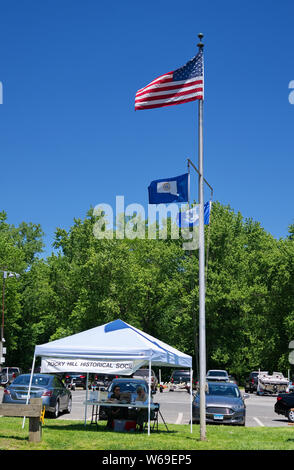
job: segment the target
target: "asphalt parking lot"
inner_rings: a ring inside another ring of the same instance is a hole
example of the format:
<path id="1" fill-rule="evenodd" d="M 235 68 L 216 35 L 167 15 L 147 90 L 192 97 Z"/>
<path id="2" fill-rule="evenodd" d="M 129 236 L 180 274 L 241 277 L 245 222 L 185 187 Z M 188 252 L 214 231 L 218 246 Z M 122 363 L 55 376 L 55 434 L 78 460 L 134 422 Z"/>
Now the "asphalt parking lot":
<path id="1" fill-rule="evenodd" d="M 258 396 L 250 393 L 250 397 L 246 401 L 246 426 L 251 427 L 275 427 L 288 426 L 288 421 L 285 417 L 278 415 L 274 412 L 274 404 L 276 401 L 276 396 Z M 190 405 L 189 401 L 190 397 L 188 393 L 184 391 L 172 392 L 156 393 L 153 397 L 154 402 L 160 403 L 160 410 L 167 424 L 189 424 L 190 418 Z M 87 392 L 79 388 L 72 392 L 73 402 L 72 412 L 69 414 L 61 414 L 58 419 L 61 420 L 85 420 L 85 407 L 83 404 Z M 92 407 L 87 407 L 87 420 L 91 420 L 91 415 Z M 2 403 L 3 389 L 1 386 L 0 391 L 0 401 Z"/>

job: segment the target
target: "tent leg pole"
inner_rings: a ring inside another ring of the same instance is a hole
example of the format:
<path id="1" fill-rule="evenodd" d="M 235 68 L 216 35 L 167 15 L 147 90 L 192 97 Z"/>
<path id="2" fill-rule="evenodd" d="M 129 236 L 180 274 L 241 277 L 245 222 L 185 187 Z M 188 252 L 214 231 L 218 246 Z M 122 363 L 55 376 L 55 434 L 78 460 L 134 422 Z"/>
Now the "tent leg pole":
<path id="1" fill-rule="evenodd" d="M 192 410 L 193 394 L 193 371 L 191 367 L 190 372 L 190 412 L 191 432 L 192 434 Z"/>
<path id="2" fill-rule="evenodd" d="M 151 359 L 149 359 L 149 389 L 148 406 L 148 435 L 150 435 L 150 414 L 151 396 Z"/>
<path id="3" fill-rule="evenodd" d="M 86 397 L 85 412 L 84 425 L 86 428 L 87 416 L 87 409 L 88 393 L 88 383 L 89 373 L 87 373 L 86 376 Z"/>
<path id="4" fill-rule="evenodd" d="M 34 371 L 35 363 L 35 358 L 36 358 L 35 354 L 34 354 L 32 366 L 31 372 L 29 385 L 27 398 L 26 399 L 26 404 L 28 404 L 30 396 L 32 380 Z M 25 416 L 23 419 L 22 429 L 24 428 L 25 422 Z"/>

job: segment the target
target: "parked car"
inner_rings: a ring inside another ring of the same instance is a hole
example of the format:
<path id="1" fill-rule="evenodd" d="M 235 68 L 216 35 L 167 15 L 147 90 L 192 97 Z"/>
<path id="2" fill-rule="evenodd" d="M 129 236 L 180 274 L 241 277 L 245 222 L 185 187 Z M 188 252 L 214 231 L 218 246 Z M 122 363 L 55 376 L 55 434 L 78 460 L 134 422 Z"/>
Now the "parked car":
<path id="1" fill-rule="evenodd" d="M 111 395 L 115 386 L 119 385 L 121 393 L 122 392 L 130 392 L 131 394 L 131 399 L 133 399 L 134 400 L 137 394 L 137 389 L 140 385 L 144 389 L 146 394 L 148 395 L 149 391 L 148 383 L 145 379 L 141 378 L 129 377 L 125 377 L 127 378 L 117 378 L 113 380 L 112 381 L 107 390 L 109 396 Z M 151 389 L 151 397 L 154 393 Z"/>
<path id="2" fill-rule="evenodd" d="M 95 374 L 92 382 L 92 386 L 95 388 L 108 388 L 108 387 L 112 381 L 113 380 L 116 378 L 120 378 L 116 375 L 106 374 Z"/>
<path id="3" fill-rule="evenodd" d="M 182 389 L 186 390 L 190 393 L 190 370 L 186 369 L 182 370 L 181 369 L 177 369 L 172 372 L 170 379 L 170 384 L 169 391 L 181 390 Z M 194 377 L 194 373 L 193 375 L 192 381 L 193 387 L 195 390 L 198 384 L 198 379 Z"/>
<path id="4" fill-rule="evenodd" d="M 246 406 L 244 400 L 250 396 L 246 394 L 242 396 L 237 385 L 229 382 L 211 381 L 213 382 L 207 382 L 206 403 L 206 422 L 215 424 L 218 423 L 224 424 L 245 425 L 246 413 Z M 193 422 L 200 422 L 200 397 L 198 392 L 194 398 L 192 406 L 192 418 Z"/>
<path id="5" fill-rule="evenodd" d="M 245 390 L 246 394 L 248 392 L 252 393 L 257 391 L 258 379 L 259 372 L 257 371 L 252 371 L 246 379 L 245 382 Z"/>
<path id="6" fill-rule="evenodd" d="M 18 367 L 4 367 L 2 370 L 0 380 L 0 382 L 2 386 L 6 386 L 12 383 L 16 377 L 22 373 L 21 369 Z"/>
<path id="7" fill-rule="evenodd" d="M 81 373 L 71 372 L 65 374 L 64 381 L 66 386 L 71 389 L 75 391 L 76 387 L 82 387 L 85 391 L 86 389 L 87 385 L 87 377 L 85 373 Z M 91 386 L 91 377 L 89 376 L 88 384 L 88 388 L 92 387 Z"/>
<path id="8" fill-rule="evenodd" d="M 119 386 L 121 393 L 129 392 L 131 396 L 131 401 L 135 401 L 137 394 L 137 389 L 139 386 L 143 388 L 148 397 L 149 389 L 148 384 L 145 379 L 140 378 L 136 378 L 130 377 L 132 378 L 117 378 L 112 381 L 107 390 L 109 398 L 112 395 L 114 387 Z M 102 404 L 99 408 L 99 420 L 107 420 L 107 409 Z M 136 412 L 131 406 L 128 410 L 128 419 L 134 419 Z M 151 404 L 153 401 L 152 396 L 155 392 L 151 390 Z"/>
<path id="9" fill-rule="evenodd" d="M 149 382 L 149 369 L 144 368 L 140 368 L 142 369 L 138 369 L 133 375 L 133 378 L 142 378 Z M 151 368 L 151 390 L 154 392 L 158 391 L 157 390 L 158 383 L 158 379 L 155 374 L 153 370 Z"/>
<path id="10" fill-rule="evenodd" d="M 206 380 L 209 381 L 215 381 L 228 382 L 229 380 L 229 376 L 227 371 L 225 370 L 208 370 L 206 377 Z"/>
<path id="11" fill-rule="evenodd" d="M 67 389 L 58 376 L 50 374 L 33 374 L 30 396 L 32 398 L 42 398 L 42 402 L 46 412 L 51 414 L 56 419 L 62 411 L 69 413 L 71 412 L 72 404 L 72 397 L 71 392 Z M 4 389 L 2 403 L 25 404 L 26 402 L 29 388 L 30 374 L 20 374 L 13 382 L 13 383 Z"/>
<path id="12" fill-rule="evenodd" d="M 287 418 L 289 422 L 294 423 L 294 411 L 291 409 L 294 409 L 294 392 L 290 393 L 279 393 L 277 397 L 277 400 L 274 406 L 274 410 L 277 414 L 285 416 Z"/>

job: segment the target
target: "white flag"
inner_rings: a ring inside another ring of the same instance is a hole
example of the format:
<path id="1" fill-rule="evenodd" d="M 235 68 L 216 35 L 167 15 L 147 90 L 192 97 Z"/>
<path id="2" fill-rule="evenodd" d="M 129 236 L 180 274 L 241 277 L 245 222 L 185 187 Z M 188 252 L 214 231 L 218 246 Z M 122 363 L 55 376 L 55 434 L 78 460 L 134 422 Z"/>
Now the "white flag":
<path id="1" fill-rule="evenodd" d="M 178 196 L 177 187 L 177 182 L 176 180 L 174 181 L 162 182 L 158 182 L 157 185 L 157 193 L 166 193 Z"/>

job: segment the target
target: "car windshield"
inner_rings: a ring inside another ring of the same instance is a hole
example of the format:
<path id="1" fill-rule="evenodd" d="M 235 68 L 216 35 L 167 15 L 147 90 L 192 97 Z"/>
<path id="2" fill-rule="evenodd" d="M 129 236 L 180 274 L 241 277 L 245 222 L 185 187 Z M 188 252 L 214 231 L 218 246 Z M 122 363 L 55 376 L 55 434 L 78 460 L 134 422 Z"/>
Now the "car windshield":
<path id="1" fill-rule="evenodd" d="M 142 376 L 144 377 L 149 376 L 149 370 L 147 369 L 140 369 L 138 370 L 133 374 L 137 376 Z M 155 374 L 153 373 L 155 372 L 151 371 L 151 375 Z"/>
<path id="2" fill-rule="evenodd" d="M 218 377 L 222 376 L 227 377 L 227 376 L 226 372 L 222 371 L 209 371 L 207 375 L 210 376 L 214 377 Z"/>
<path id="3" fill-rule="evenodd" d="M 113 382 L 110 386 L 109 391 L 112 392 L 114 387 L 119 385 L 121 393 L 122 392 L 127 392 L 136 393 L 136 391 L 139 386 L 143 388 L 144 388 L 145 392 L 148 393 L 148 390 L 146 385 L 142 382 L 131 382 L 133 381 L 127 382 L 121 382 L 115 381 L 117 382 Z"/>
<path id="4" fill-rule="evenodd" d="M 12 368 L 12 367 L 8 369 L 7 368 L 3 368 L 2 372 L 3 374 L 12 373 L 17 373 L 19 370 L 16 368 Z"/>
<path id="5" fill-rule="evenodd" d="M 190 379 L 190 374 L 186 372 L 176 372 L 178 373 L 173 373 L 172 378 L 174 380 L 189 381 Z"/>
<path id="6" fill-rule="evenodd" d="M 47 386 L 49 383 L 50 379 L 49 377 L 41 376 L 33 376 L 32 381 L 32 385 L 39 386 Z M 13 385 L 29 385 L 30 380 L 30 376 L 28 375 L 20 375 L 13 381 Z"/>
<path id="7" fill-rule="evenodd" d="M 240 392 L 238 388 L 239 387 L 230 386 L 223 384 L 213 384 L 209 383 L 208 386 L 208 391 L 209 395 L 228 396 L 239 398 L 240 396 Z"/>

